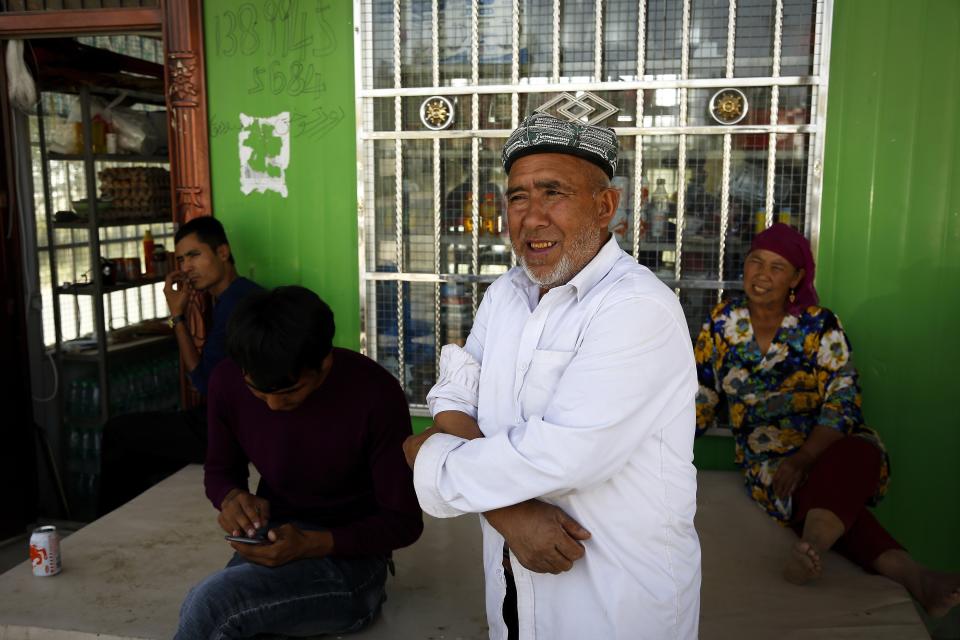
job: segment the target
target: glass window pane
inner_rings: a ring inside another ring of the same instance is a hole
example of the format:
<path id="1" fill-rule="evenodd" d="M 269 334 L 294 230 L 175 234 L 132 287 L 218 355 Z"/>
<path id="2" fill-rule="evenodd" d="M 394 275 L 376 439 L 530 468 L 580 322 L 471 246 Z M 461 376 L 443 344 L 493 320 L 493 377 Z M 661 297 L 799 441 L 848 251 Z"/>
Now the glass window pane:
<path id="1" fill-rule="evenodd" d="M 729 8 L 729 0 L 694 0 L 691 4 L 690 46 L 688 78 L 716 78 L 725 77 Z"/>
<path id="2" fill-rule="evenodd" d="M 577 82 L 588 81 L 594 76 L 595 66 L 596 22 L 596 5 L 594 0 L 575 0 L 561 3 L 561 66 L 560 75 L 564 78 Z"/>
<path id="3" fill-rule="evenodd" d="M 647 4 L 646 27 L 646 53 L 645 78 L 679 79 L 681 70 L 682 12 L 683 14 L 683 4 L 674 0 L 649 0 Z"/>
<path id="4" fill-rule="evenodd" d="M 639 2 L 624 0 L 615 0 L 610 2 L 605 2 L 603 8 L 603 36 L 602 81 L 613 81 L 636 78 L 637 61 Z"/>
<path id="5" fill-rule="evenodd" d="M 405 262 L 403 271 L 417 273 L 434 273 L 434 208 L 433 185 L 433 140 L 408 140 L 403 143 L 403 194 L 402 199 L 403 217 L 404 256 Z"/>
<path id="6" fill-rule="evenodd" d="M 772 72 L 775 3 L 769 0 L 738 0 L 737 9 L 735 59 L 735 76 L 742 77 L 770 76 Z"/>

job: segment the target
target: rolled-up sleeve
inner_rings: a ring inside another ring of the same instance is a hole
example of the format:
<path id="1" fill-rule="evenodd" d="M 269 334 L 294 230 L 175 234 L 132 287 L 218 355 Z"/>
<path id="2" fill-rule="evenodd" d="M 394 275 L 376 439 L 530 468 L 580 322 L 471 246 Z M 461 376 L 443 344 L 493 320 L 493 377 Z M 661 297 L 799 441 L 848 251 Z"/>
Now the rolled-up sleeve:
<path id="1" fill-rule="evenodd" d="M 657 300 L 636 296 L 610 305 L 594 317 L 579 349 L 560 378 L 543 416 L 531 415 L 525 422 L 490 437 L 466 441 L 435 435 L 426 441 L 416 461 L 415 484 L 422 505 L 427 512 L 441 517 L 470 512 L 483 512 L 558 492 L 580 489 L 608 480 L 625 465 L 642 441 L 684 412 L 689 413 L 690 433 L 694 428 L 694 399 L 697 383 L 692 350 L 686 328 L 670 310 Z"/>
<path id="2" fill-rule="evenodd" d="M 450 344 L 442 347 L 438 380 L 427 396 L 427 401 L 432 417 L 443 411 L 451 410 L 462 411 L 477 420 L 477 410 L 479 390 L 480 365 L 466 350 L 456 345 Z"/>
<path id="3" fill-rule="evenodd" d="M 467 442 L 462 438 L 442 433 L 438 433 L 427 439 L 422 446 L 417 456 L 414 471 L 414 485 L 421 508 L 430 515 L 440 518 L 454 517 L 467 512 L 450 505 L 440 491 L 441 476 L 448 455 Z"/>

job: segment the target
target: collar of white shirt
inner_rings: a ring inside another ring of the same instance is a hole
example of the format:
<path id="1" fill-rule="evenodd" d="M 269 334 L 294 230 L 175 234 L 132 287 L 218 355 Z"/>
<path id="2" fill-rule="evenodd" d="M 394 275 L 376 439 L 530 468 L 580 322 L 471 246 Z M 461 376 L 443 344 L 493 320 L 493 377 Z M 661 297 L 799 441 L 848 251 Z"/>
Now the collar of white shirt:
<path id="1" fill-rule="evenodd" d="M 623 254 L 614 236 L 611 233 L 609 238 L 590 262 L 565 284 L 554 288 L 572 287 L 577 297 L 578 302 L 610 272 L 616 262 Z M 539 285 L 531 280 L 523 269 L 514 269 L 510 275 L 510 282 L 522 296 L 532 301 L 537 301 L 539 297 Z"/>

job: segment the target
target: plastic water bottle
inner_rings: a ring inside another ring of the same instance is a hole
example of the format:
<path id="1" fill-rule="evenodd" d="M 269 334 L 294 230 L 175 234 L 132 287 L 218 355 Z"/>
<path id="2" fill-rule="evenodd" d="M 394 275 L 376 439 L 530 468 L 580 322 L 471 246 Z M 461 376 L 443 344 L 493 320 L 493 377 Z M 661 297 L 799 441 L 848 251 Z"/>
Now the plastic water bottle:
<path id="1" fill-rule="evenodd" d="M 67 397 L 65 410 L 67 415 L 71 417 L 80 417 L 82 414 L 82 392 L 81 381 L 77 380 L 73 380 L 70 384 Z"/>
<path id="2" fill-rule="evenodd" d="M 651 209 L 650 224 L 650 235 L 652 239 L 657 240 L 665 239 L 667 228 L 667 222 L 670 210 L 669 197 L 665 188 L 665 179 L 659 178 L 656 183 L 656 187 L 650 199 Z"/>
<path id="3" fill-rule="evenodd" d="M 72 424 L 69 427 L 69 438 L 68 451 L 69 467 L 71 470 L 79 468 L 82 463 L 82 434 L 79 426 Z"/>
<path id="4" fill-rule="evenodd" d="M 90 400 L 89 405 L 89 417 L 96 418 L 100 416 L 100 392 L 99 383 L 92 379 L 89 384 L 90 389 L 89 396 Z"/>

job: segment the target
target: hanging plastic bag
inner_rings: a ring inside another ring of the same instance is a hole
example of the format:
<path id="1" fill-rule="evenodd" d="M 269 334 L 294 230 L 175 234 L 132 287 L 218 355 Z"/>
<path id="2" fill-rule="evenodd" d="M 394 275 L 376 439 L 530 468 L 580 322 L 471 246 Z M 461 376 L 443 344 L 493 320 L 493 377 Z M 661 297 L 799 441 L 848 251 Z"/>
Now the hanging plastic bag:
<path id="1" fill-rule="evenodd" d="M 37 103 L 37 94 L 35 84 L 23 59 L 23 40 L 10 40 L 7 45 L 6 58 L 7 77 L 9 85 L 8 95 L 12 105 L 25 113 L 32 113 Z"/>

